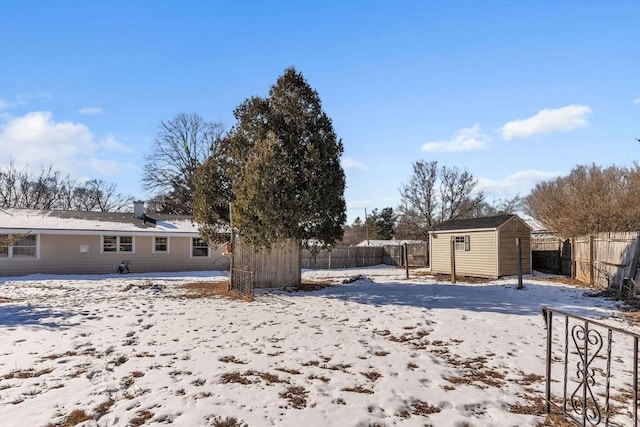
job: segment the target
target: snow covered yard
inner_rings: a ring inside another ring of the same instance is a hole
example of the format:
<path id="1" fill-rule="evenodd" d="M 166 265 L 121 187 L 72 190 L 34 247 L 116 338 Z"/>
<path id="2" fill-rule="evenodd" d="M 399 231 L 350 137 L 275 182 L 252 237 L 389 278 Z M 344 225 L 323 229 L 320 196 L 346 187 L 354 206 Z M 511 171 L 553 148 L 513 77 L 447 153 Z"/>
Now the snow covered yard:
<path id="1" fill-rule="evenodd" d="M 261 426 L 535 426 L 541 422 L 542 399 L 544 395 L 545 331 L 540 309 L 545 305 L 619 325 L 624 324 L 613 301 L 584 296 L 585 290 L 527 276 L 524 290 L 516 291 L 516 279 L 510 278 L 479 284 L 438 282 L 427 276 L 404 280 L 404 271 L 386 266 L 363 269 L 304 271 L 303 279 L 337 284 L 312 292 L 262 292 L 251 303 L 223 298 L 189 298 L 183 283 L 226 281 L 225 273 L 134 274 L 123 276 L 34 276 L 0 279 L 0 424 L 11 426 L 77 425 L 90 426 L 162 425 Z M 369 278 L 342 285 L 342 280 L 360 274 Z"/>

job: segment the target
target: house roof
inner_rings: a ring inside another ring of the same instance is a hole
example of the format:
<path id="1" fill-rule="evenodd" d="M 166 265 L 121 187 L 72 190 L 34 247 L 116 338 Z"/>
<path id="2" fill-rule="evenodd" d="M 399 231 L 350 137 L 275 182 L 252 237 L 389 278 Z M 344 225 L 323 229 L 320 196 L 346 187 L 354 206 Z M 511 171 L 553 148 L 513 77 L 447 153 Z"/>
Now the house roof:
<path id="1" fill-rule="evenodd" d="M 381 240 L 372 239 L 368 240 L 365 240 L 357 244 L 356 246 L 373 246 L 396 245 L 402 245 L 406 243 L 409 244 L 420 243 L 424 243 L 424 241 L 418 240 Z"/>
<path id="2" fill-rule="evenodd" d="M 198 227 L 189 216 L 154 214 L 144 219 L 135 217 L 132 213 L 40 210 L 9 208 L 1 208 L 0 213 L 0 233 L 9 233 L 16 230 L 48 233 L 61 232 L 67 233 L 100 234 L 107 232 L 124 232 L 132 234 L 181 234 L 198 235 Z"/>
<path id="3" fill-rule="evenodd" d="M 497 216 L 461 219 L 446 221 L 434 227 L 434 231 L 464 230 L 471 229 L 490 229 L 497 228 L 512 218 L 517 217 L 517 215 L 501 215 Z"/>

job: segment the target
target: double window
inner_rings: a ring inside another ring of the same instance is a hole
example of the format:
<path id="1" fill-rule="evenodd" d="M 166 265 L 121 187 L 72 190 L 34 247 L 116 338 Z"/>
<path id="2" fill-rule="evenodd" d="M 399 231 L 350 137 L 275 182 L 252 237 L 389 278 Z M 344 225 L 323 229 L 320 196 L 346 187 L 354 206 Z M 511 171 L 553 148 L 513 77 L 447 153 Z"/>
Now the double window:
<path id="1" fill-rule="evenodd" d="M 454 243 L 455 251 L 470 251 L 470 236 L 466 235 L 468 236 L 455 236 L 454 239 Z"/>
<path id="2" fill-rule="evenodd" d="M 7 259 L 36 259 L 38 256 L 38 240 L 36 235 L 0 235 L 0 259 L 4 258 Z"/>
<path id="3" fill-rule="evenodd" d="M 209 248 L 207 243 L 204 239 L 200 238 L 195 238 L 195 236 L 192 240 L 192 257 L 209 257 Z"/>
<path id="4" fill-rule="evenodd" d="M 120 236 L 110 235 L 108 236 L 103 236 L 103 240 L 102 249 L 103 252 L 114 252 L 112 253 L 121 252 L 133 252 L 133 236 Z"/>

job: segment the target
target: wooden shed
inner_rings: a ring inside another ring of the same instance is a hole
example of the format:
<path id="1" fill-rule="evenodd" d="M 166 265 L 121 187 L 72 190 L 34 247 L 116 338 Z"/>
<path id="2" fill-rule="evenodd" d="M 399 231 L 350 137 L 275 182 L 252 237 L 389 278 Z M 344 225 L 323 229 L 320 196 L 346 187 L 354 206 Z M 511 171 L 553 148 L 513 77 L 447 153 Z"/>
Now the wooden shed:
<path id="1" fill-rule="evenodd" d="M 494 278 L 503 276 L 514 275 L 518 273 L 516 239 L 519 238 L 521 243 L 522 271 L 525 275 L 532 273 L 531 254 L 531 228 L 520 218 L 516 215 L 502 215 L 498 216 L 464 219 L 447 221 L 435 227 L 430 236 L 431 272 L 451 275 L 452 252 L 455 258 L 455 271 L 457 275 Z"/>

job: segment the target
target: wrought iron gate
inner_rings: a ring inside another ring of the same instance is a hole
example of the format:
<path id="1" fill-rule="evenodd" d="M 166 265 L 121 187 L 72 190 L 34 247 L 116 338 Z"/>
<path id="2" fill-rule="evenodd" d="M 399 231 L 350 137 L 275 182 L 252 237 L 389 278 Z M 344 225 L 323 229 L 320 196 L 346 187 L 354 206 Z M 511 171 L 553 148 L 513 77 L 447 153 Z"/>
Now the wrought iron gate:
<path id="1" fill-rule="evenodd" d="M 560 411 L 579 425 L 586 426 L 633 425 L 638 427 L 638 352 L 639 334 L 555 309 L 544 307 L 542 311 L 547 328 L 546 379 L 545 397 L 547 414 L 551 413 L 553 407 Z M 560 317 L 561 321 L 554 332 L 554 316 Z M 552 382 L 556 387 L 552 391 Z"/>

